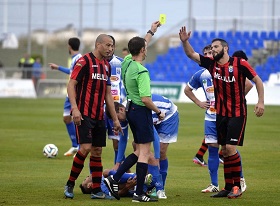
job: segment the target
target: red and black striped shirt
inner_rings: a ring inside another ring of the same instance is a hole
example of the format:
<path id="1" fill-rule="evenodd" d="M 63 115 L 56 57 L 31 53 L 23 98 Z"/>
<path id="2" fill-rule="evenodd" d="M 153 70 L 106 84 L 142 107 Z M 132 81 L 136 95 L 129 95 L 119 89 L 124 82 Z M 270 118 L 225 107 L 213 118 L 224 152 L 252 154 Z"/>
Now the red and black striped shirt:
<path id="1" fill-rule="evenodd" d="M 223 65 L 219 65 L 216 61 L 211 58 L 205 57 L 200 55 L 201 64 L 200 66 L 208 69 L 213 79 L 214 88 L 215 94 L 215 105 L 218 115 L 229 117 L 236 117 L 245 116 L 247 113 L 247 108 L 245 96 L 245 81 L 247 77 L 250 80 L 254 78 L 257 74 L 247 61 L 243 59 L 235 57 L 231 57 L 227 63 Z"/>
<path id="2" fill-rule="evenodd" d="M 77 80 L 76 91 L 76 100 L 79 111 L 80 110 L 81 114 L 97 120 L 104 120 L 104 102 L 106 93 L 106 89 L 107 85 L 111 85 L 110 79 L 111 73 L 111 67 L 108 62 L 109 61 L 103 60 L 99 60 L 94 56 L 92 52 L 86 54 L 77 61 L 71 75 L 71 79 Z"/>

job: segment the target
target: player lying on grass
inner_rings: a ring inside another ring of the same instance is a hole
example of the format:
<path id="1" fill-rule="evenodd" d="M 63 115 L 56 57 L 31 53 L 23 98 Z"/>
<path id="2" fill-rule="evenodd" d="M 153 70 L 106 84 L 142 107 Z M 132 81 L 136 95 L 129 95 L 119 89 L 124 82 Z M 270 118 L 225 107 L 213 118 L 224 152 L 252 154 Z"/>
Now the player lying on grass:
<path id="1" fill-rule="evenodd" d="M 120 197 L 132 197 L 134 192 L 135 192 L 135 187 L 137 183 L 137 178 L 135 173 L 125 173 L 121 178 L 119 184 L 119 191 L 118 193 Z M 91 194 L 91 190 L 92 180 L 90 175 L 88 175 L 80 185 L 81 191 L 85 194 Z M 115 199 L 110 193 L 104 182 L 102 181 L 101 185 L 101 189 L 104 194 L 108 196 L 109 197 L 105 199 Z M 151 187 L 152 180 L 152 176 L 151 174 L 147 174 L 145 179 L 145 183 L 146 187 Z M 116 173 L 116 171 L 107 169 L 103 170 L 103 175 L 102 179 L 104 179 L 104 177 L 107 177 Z"/>

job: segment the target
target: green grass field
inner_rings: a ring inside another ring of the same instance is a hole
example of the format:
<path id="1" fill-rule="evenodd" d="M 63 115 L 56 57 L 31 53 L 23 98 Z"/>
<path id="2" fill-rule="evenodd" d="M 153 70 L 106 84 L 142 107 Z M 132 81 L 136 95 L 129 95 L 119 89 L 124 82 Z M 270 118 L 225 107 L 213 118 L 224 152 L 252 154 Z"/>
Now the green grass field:
<path id="1" fill-rule="evenodd" d="M 63 153 L 70 148 L 70 142 L 62 119 L 63 99 L 0 99 L 1 116 L 0 125 L 0 205 L 54 205 L 58 206 L 73 205 L 131 205 L 131 198 L 123 198 L 119 201 L 97 200 L 91 200 L 89 195 L 83 195 L 78 186 L 74 188 L 75 196 L 73 200 L 63 198 L 63 189 L 68 178 L 72 162 L 72 157 L 64 157 Z M 280 155 L 280 128 L 279 124 L 280 116 L 280 106 L 266 106 L 265 113 L 262 118 L 255 117 L 253 113 L 253 106 L 248 107 L 249 112 L 244 145 L 239 150 L 242 156 L 243 170 L 247 185 L 247 190 L 241 198 L 231 200 L 226 198 L 218 199 L 211 199 L 209 194 L 203 194 L 199 192 L 210 183 L 207 169 L 193 164 L 192 159 L 200 145 L 203 135 L 203 122 L 204 112 L 193 104 L 185 104 L 178 104 L 180 115 L 180 124 L 178 142 L 170 145 L 168 153 L 169 159 L 169 171 L 166 188 L 167 200 L 161 200 L 157 203 L 147 203 L 161 205 L 231 205 L 280 205 L 279 195 L 280 175 L 280 166 L 278 162 Z M 112 145 L 109 140 L 103 151 L 103 168 L 110 168 L 113 164 L 113 152 Z M 42 149 L 48 143 L 54 143 L 59 149 L 59 156 L 54 159 L 48 159 L 43 156 Z M 219 178 L 220 188 L 224 187 L 223 174 L 223 166 L 219 167 Z M 76 185 L 78 185 L 88 173 L 88 168 L 87 165 L 77 181 Z M 130 146 L 126 154 L 131 152 Z"/>

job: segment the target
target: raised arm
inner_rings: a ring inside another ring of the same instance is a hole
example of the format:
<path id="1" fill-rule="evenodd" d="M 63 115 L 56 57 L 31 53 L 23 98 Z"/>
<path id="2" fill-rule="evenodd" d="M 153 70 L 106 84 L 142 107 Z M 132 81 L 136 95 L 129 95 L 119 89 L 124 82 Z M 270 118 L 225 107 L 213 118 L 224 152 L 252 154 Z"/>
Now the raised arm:
<path id="1" fill-rule="evenodd" d="M 147 44 L 148 45 L 151 39 L 154 34 L 155 33 L 156 33 L 158 27 L 162 26 L 161 25 L 159 21 L 155 21 L 157 22 L 153 22 L 151 26 L 151 28 L 147 33 L 144 38 L 146 40 Z"/>
<path id="2" fill-rule="evenodd" d="M 196 52 L 194 50 L 190 44 L 188 40 L 189 40 L 191 33 L 191 31 L 187 32 L 186 31 L 186 27 L 184 26 L 185 27 L 181 27 L 179 34 L 180 39 L 182 42 L 184 50 L 187 56 L 191 59 L 200 64 L 200 55 Z"/>

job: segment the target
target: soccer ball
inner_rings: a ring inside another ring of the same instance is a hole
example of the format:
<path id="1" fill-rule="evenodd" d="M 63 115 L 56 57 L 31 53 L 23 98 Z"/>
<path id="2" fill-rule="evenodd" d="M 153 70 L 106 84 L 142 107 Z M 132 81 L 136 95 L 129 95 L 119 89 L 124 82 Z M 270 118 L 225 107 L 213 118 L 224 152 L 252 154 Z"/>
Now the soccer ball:
<path id="1" fill-rule="evenodd" d="M 47 144 L 43 149 L 43 154 L 48 158 L 55 158 L 58 154 L 58 148 L 53 144 Z"/>

